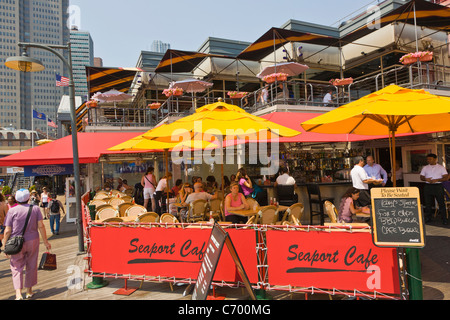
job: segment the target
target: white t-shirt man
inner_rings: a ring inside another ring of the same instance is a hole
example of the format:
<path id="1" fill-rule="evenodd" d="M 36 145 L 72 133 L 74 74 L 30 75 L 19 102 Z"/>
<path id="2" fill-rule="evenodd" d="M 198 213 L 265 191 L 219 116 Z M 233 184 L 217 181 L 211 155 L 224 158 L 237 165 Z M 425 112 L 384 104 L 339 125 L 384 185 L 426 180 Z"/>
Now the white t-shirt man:
<path id="1" fill-rule="evenodd" d="M 283 174 L 278 176 L 276 180 L 276 183 L 279 185 L 295 185 L 295 180 L 293 177 L 286 173 Z"/>
<path id="2" fill-rule="evenodd" d="M 363 182 L 364 181 L 368 179 L 370 179 L 367 174 L 367 173 L 364 169 L 364 168 L 359 165 L 355 165 L 353 169 L 351 171 L 351 176 L 354 189 L 355 188 L 361 190 L 363 189 L 368 190 L 369 188 L 368 184 Z"/>
<path id="3" fill-rule="evenodd" d="M 331 93 L 329 92 L 324 96 L 323 101 L 324 106 L 327 106 L 332 104 L 333 103 Z"/>
<path id="4" fill-rule="evenodd" d="M 431 178 L 432 180 L 441 179 L 446 175 L 448 174 L 447 171 L 442 165 L 438 164 L 432 165 L 430 164 L 422 168 L 420 175 L 425 177 L 427 180 L 427 178 Z M 438 180 L 435 184 L 439 183 L 440 184 L 442 183 Z M 426 181 L 427 185 L 431 182 Z"/>

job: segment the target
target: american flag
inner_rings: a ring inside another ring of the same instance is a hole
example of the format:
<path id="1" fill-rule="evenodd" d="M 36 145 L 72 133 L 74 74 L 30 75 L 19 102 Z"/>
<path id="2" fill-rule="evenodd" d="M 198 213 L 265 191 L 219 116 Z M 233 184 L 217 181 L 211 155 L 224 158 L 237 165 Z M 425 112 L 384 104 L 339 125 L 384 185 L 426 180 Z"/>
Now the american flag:
<path id="1" fill-rule="evenodd" d="M 58 87 L 62 87 L 69 86 L 69 78 L 62 76 L 58 74 L 56 74 L 56 86 Z"/>
<path id="2" fill-rule="evenodd" d="M 58 127 L 49 117 L 48 119 L 48 126 L 55 128 L 59 128 Z"/>

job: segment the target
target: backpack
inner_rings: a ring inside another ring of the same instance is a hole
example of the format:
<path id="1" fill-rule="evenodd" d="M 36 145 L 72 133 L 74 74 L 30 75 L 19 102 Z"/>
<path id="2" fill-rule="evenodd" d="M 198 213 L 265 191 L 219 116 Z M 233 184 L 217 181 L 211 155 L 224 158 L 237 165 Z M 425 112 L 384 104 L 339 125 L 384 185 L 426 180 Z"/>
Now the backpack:
<path id="1" fill-rule="evenodd" d="M 53 213 L 59 213 L 60 207 L 58 201 L 54 200 L 53 200 L 51 205 L 50 207 L 50 211 Z"/>

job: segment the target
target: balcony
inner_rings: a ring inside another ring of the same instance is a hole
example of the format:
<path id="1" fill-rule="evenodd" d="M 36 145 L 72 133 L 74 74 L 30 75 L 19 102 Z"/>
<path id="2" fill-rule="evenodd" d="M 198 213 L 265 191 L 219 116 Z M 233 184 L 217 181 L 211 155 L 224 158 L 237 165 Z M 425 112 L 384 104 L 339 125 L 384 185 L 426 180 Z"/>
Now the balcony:
<path id="1" fill-rule="evenodd" d="M 146 131 L 161 123 L 174 121 L 195 112 L 195 109 L 211 103 L 217 102 L 218 97 L 222 98 L 224 102 L 237 105 L 249 112 L 256 115 L 261 115 L 277 111 L 304 112 L 326 112 L 361 98 L 390 84 L 417 89 L 424 89 L 434 94 L 445 96 L 450 96 L 450 67 L 431 63 L 418 63 L 407 66 L 395 65 L 385 69 L 381 72 L 375 72 L 353 80 L 353 84 L 342 86 L 334 86 L 327 82 L 297 79 L 271 84 L 257 90 L 240 99 L 231 99 L 222 91 L 209 91 L 207 96 L 192 96 L 188 94 L 178 97 L 173 96 L 164 101 L 160 101 L 144 99 L 140 102 L 135 102 L 131 105 L 121 105 L 113 106 L 103 105 L 88 110 L 88 114 L 86 131 L 99 131 L 103 130 L 114 131 L 124 130 L 139 131 Z M 334 97 L 332 105 L 324 105 L 323 98 L 330 88 Z M 147 106 L 154 102 L 162 103 L 159 109 L 152 110 Z"/>

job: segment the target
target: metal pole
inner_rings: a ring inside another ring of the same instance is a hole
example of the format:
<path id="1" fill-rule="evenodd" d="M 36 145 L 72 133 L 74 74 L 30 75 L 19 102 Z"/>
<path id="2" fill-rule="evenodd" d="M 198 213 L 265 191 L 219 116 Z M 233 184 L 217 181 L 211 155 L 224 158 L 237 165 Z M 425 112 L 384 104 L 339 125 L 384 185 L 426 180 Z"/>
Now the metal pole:
<path id="1" fill-rule="evenodd" d="M 406 258 L 408 274 L 408 283 L 410 300 L 423 300 L 422 278 L 421 273 L 421 269 L 420 254 L 419 249 L 415 248 L 406 248 Z"/>
<path id="2" fill-rule="evenodd" d="M 72 139 L 73 159 L 76 203 L 77 221 L 77 230 L 78 236 L 79 254 L 84 254 L 84 240 L 81 207 L 81 186 L 79 162 L 78 143 L 76 121 L 75 98 L 75 87 L 73 77 L 73 73 L 71 55 L 71 47 L 70 42 L 65 46 L 54 45 L 50 46 L 33 43 L 18 43 L 18 46 L 28 48 L 28 47 L 37 48 L 49 51 L 56 55 L 65 65 L 68 69 L 69 73 L 69 93 L 70 107 Z M 69 50 L 69 61 L 62 55 L 53 49 Z"/>

